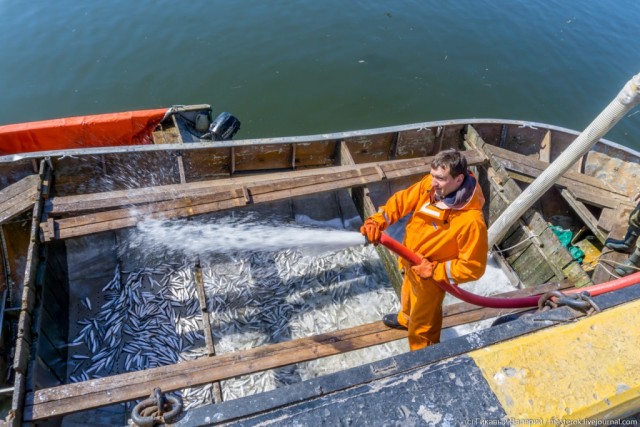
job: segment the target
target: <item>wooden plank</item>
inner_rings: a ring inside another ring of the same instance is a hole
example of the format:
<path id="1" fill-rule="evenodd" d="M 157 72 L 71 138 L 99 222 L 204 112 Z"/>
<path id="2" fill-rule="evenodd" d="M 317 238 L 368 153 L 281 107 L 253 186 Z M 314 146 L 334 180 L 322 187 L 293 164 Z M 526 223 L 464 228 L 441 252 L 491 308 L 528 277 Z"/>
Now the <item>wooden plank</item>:
<path id="1" fill-rule="evenodd" d="M 59 215 L 74 213 L 153 202 L 171 200 L 175 199 L 176 195 L 189 196 L 203 195 L 218 190 L 250 184 L 260 183 L 264 184 L 287 180 L 349 172 L 362 171 L 372 166 L 378 166 L 391 178 L 398 178 L 412 174 L 426 173 L 430 168 L 425 169 L 424 165 L 429 165 L 432 157 L 358 165 L 353 164 L 337 167 L 289 172 L 280 172 L 197 182 L 186 184 L 178 184 L 87 194 L 53 198 L 45 204 L 45 211 L 51 215 Z M 469 152 L 467 156 L 470 164 L 479 164 L 482 160 L 478 152 Z"/>
<path id="2" fill-rule="evenodd" d="M 5 222 L 18 215 L 31 209 L 38 197 L 41 178 L 37 175 L 30 175 L 5 188 L 0 191 L 0 224 Z"/>
<path id="3" fill-rule="evenodd" d="M 378 244 L 375 249 L 379 256 L 382 264 L 397 295 L 401 296 L 401 289 L 403 278 L 398 269 L 398 264 L 397 257 L 384 247 Z M 360 187 L 356 188 L 351 188 L 349 192 L 357 210 L 363 220 L 376 213 L 377 209 L 374 204 L 371 198 L 367 187 Z M 340 149 L 339 160 L 342 165 L 352 165 L 355 163 L 347 144 L 343 141 L 340 145 Z M 385 179 L 387 175 L 383 172 L 382 174 L 378 173 L 381 179 Z"/>
<path id="4" fill-rule="evenodd" d="M 500 252 L 496 252 L 499 257 L 506 257 L 505 262 L 517 272 L 517 276 L 523 286 L 531 286 L 553 277 L 563 277 L 561 268 L 556 267 L 548 261 L 539 263 L 547 259 L 540 249 L 543 245 L 537 236 L 521 218 L 512 227 L 502 242 Z M 486 168 L 489 186 L 488 192 L 489 202 L 489 208 L 487 214 L 488 223 L 493 223 L 506 208 L 521 192 L 516 183 L 508 177 L 507 173 L 498 161 L 489 154 L 490 162 Z M 470 128 L 467 132 L 465 143 L 470 149 L 476 147 L 482 149 L 486 144 L 474 129 Z M 538 268 L 533 270 L 528 268 L 530 260 L 536 260 Z"/>
<path id="5" fill-rule="evenodd" d="M 185 174 L 183 158 L 181 153 L 178 153 L 176 157 L 177 162 L 178 166 L 179 176 L 181 184 L 185 184 L 186 182 L 186 178 Z"/>
<path id="6" fill-rule="evenodd" d="M 517 271 L 523 283 L 530 286 L 531 283 L 539 283 L 553 278 L 555 274 L 553 270 L 549 268 L 550 264 L 544 258 L 539 255 L 539 252 L 530 249 L 511 262 L 512 267 Z"/>
<path id="7" fill-rule="evenodd" d="M 355 164 L 374 162 L 382 160 L 389 160 L 392 146 L 397 137 L 397 132 L 390 132 L 392 133 L 373 135 L 351 137 L 341 142 L 345 142 L 350 152 Z M 336 151 L 341 148 L 335 147 Z"/>
<path id="8" fill-rule="evenodd" d="M 325 176 L 309 177 L 296 180 L 291 180 L 229 189 L 217 190 L 202 195 L 182 196 L 173 200 L 138 206 L 135 210 L 127 209 L 120 209 L 83 215 L 55 220 L 56 232 L 60 234 L 60 238 L 70 237 L 64 230 L 88 226 L 97 226 L 96 230 L 101 231 L 115 228 L 103 227 L 99 223 L 112 222 L 126 220 L 123 224 L 134 225 L 145 217 L 160 218 L 186 217 L 203 213 L 213 212 L 219 210 L 247 205 L 247 195 L 251 192 L 250 203 L 264 203 L 299 196 L 312 194 L 360 185 L 380 179 L 374 168 L 370 168 L 363 177 L 356 172 Z M 51 225 L 43 223 L 43 231 L 48 230 Z M 44 239 L 49 240 L 46 234 Z M 117 224 L 116 228 L 122 228 Z"/>
<path id="9" fill-rule="evenodd" d="M 200 150 L 185 150 L 181 151 L 186 182 L 191 182 L 212 179 L 222 176 L 229 176 L 233 165 L 231 153 L 233 148 L 223 149 L 216 149 L 212 147 Z"/>
<path id="10" fill-rule="evenodd" d="M 198 264 L 195 268 L 195 272 L 194 276 L 196 285 L 197 294 L 201 311 L 203 318 L 203 328 L 208 355 L 215 355 L 215 350 L 213 342 L 213 337 L 211 329 L 209 313 L 207 307 L 206 296 L 203 279 L 201 266 Z"/>
<path id="11" fill-rule="evenodd" d="M 565 199 L 576 213 L 589 228 L 597 239 L 602 243 L 606 240 L 606 236 L 598 229 L 598 221 L 595 217 L 582 202 L 578 201 L 573 195 L 570 190 L 566 189 L 562 189 L 561 192 L 562 197 Z"/>
<path id="12" fill-rule="evenodd" d="M 556 185 L 568 188 L 575 194 L 580 193 L 587 195 L 592 194 L 600 198 L 609 200 L 609 207 L 611 204 L 611 198 L 620 203 L 633 204 L 626 194 L 618 190 L 596 178 L 580 173 L 573 171 L 568 171 L 557 180 Z M 539 161 L 530 157 L 524 156 L 513 152 L 488 145 L 487 150 L 493 154 L 500 162 L 505 169 L 515 171 L 534 178 L 538 177 L 549 165 L 548 163 Z"/>
<path id="13" fill-rule="evenodd" d="M 333 155 L 336 149 L 337 141 L 324 141 L 320 143 L 300 143 L 292 144 L 295 148 L 295 168 L 303 168 L 323 166 L 332 166 L 334 163 L 334 159 Z"/>
<path id="14" fill-rule="evenodd" d="M 618 239 L 623 239 L 628 229 L 628 219 L 631 211 L 631 207 L 626 209 L 613 209 L 603 212 L 600 218 L 599 227 L 603 229 L 609 229 L 610 231 L 607 237 Z M 593 273 L 592 277 L 593 283 L 602 283 L 616 278 L 611 274 L 613 270 L 619 263 L 623 263 L 627 258 L 628 254 L 614 251 L 603 247 L 603 251 L 598 259 L 598 263 Z"/>
<path id="15" fill-rule="evenodd" d="M 252 349 L 155 368 L 95 379 L 88 382 L 69 384 L 36 391 L 28 394 L 25 400 L 24 421 L 34 421 L 145 397 L 157 386 L 165 392 L 191 387 L 320 358 L 381 344 L 406 337 L 406 331 L 386 328 L 380 321 L 316 336 L 268 345 Z M 482 320 L 519 311 L 525 309 L 495 309 L 483 308 L 464 303 L 448 306 L 442 327 L 447 328 L 470 322 Z M 537 289 L 520 290 L 499 295 L 505 297 L 536 295 L 552 290 L 563 289 L 570 286 L 569 281 L 544 285 Z"/>
<path id="16" fill-rule="evenodd" d="M 558 279 L 566 277 L 576 284 L 581 286 L 591 283 L 590 279 L 581 267 L 561 245 L 558 239 L 548 228 L 548 224 L 539 212 L 529 208 L 521 219 L 525 225 L 523 229 L 530 237 L 535 236 L 538 242 L 535 246 L 542 257 L 546 260 L 547 264 L 555 273 Z M 522 192 L 516 182 L 509 177 L 504 165 L 505 160 L 494 155 L 496 151 L 503 154 L 507 153 L 513 157 L 530 159 L 507 150 L 503 150 L 485 143 L 475 129 L 471 126 L 467 126 L 467 131 L 465 135 L 465 141 L 471 147 L 483 150 L 490 160 L 490 167 L 494 169 L 495 173 L 503 184 L 499 185 L 495 180 L 491 180 L 492 184 L 496 186 L 499 196 L 507 203 L 513 202 Z M 523 280 L 524 285 L 531 285 L 544 276 L 538 276 L 536 272 L 528 268 L 529 263 L 519 263 L 525 269 L 521 271 L 514 267 Z M 533 282 L 526 283 L 523 277 L 523 273 L 532 273 L 531 279 Z"/>
<path id="17" fill-rule="evenodd" d="M 181 218 L 244 206 L 246 202 L 245 194 L 251 193 L 251 204 L 264 203 L 359 186 L 382 180 L 374 164 L 360 166 L 352 166 L 344 172 L 327 173 L 322 171 L 309 176 L 298 176 L 291 179 L 284 179 L 273 181 L 259 182 L 251 186 L 230 186 L 211 189 L 206 193 L 177 198 L 174 193 L 171 201 L 165 201 L 138 206 L 134 209 L 120 209 L 53 220 L 52 224 L 42 222 L 41 227 L 43 241 L 62 239 L 134 226 L 139 222 L 148 219 Z M 396 179 L 402 177 L 428 173 L 430 158 L 406 161 L 394 161 L 389 164 L 377 164 L 382 168 L 387 179 Z M 474 161 L 474 153 L 470 153 L 470 159 Z M 416 166 L 406 168 L 407 163 Z"/>
<path id="18" fill-rule="evenodd" d="M 550 163 L 551 157 L 551 132 L 552 131 L 548 130 L 543 138 L 540 146 L 539 155 L 539 160 L 545 162 Z"/>
<path id="19" fill-rule="evenodd" d="M 627 207 L 632 207 L 628 200 L 621 200 L 619 199 L 613 200 L 601 191 L 597 190 L 582 188 L 568 186 L 564 188 L 570 188 L 575 199 L 580 202 L 589 204 L 602 209 L 610 209 L 613 204 L 617 206 L 623 205 Z M 534 178 L 528 175 L 509 170 L 508 172 L 508 176 L 518 181 L 530 184 L 534 181 Z"/>
<path id="20" fill-rule="evenodd" d="M 606 233 L 610 233 L 617 224 L 623 222 L 626 224 L 626 220 L 631 212 L 631 208 L 623 209 L 620 206 L 616 205 L 607 209 L 603 209 L 598 219 L 598 228 L 602 230 Z"/>
<path id="21" fill-rule="evenodd" d="M 235 158 L 234 157 L 235 171 L 250 171 L 274 169 L 289 169 L 291 166 L 291 147 L 287 144 L 262 144 L 264 145 L 238 146 L 234 148 Z M 296 162 L 297 167 L 314 167 L 331 166 L 334 160 L 331 155 L 335 149 L 335 144 L 330 141 L 324 141 L 321 143 L 307 144 L 296 147 L 296 154 L 298 158 Z"/>
<path id="22" fill-rule="evenodd" d="M 436 153 L 436 145 L 435 141 L 436 137 L 434 131 L 429 128 L 413 130 L 403 132 L 398 135 L 395 150 L 396 158 L 410 158 L 418 156 L 427 156 Z"/>
<path id="23" fill-rule="evenodd" d="M 172 121 L 173 125 L 177 131 L 174 135 L 175 135 L 176 139 L 175 141 L 172 141 L 172 143 L 184 143 L 184 140 L 181 133 L 181 129 L 176 116 L 175 114 L 172 114 L 171 119 L 171 123 Z"/>
<path id="24" fill-rule="evenodd" d="M 194 276 L 196 284 L 198 298 L 203 320 L 203 333 L 204 333 L 208 356 L 215 356 L 216 354 L 211 327 L 211 322 L 207 304 L 201 265 L 198 263 L 195 267 L 195 272 Z M 210 403 L 217 403 L 222 402 L 222 395 L 221 386 L 219 381 L 212 382 L 214 402 Z"/>
<path id="25" fill-rule="evenodd" d="M 33 207 L 31 223 L 29 244 L 25 268 L 20 311 L 13 364 L 13 368 L 16 373 L 14 384 L 14 394 L 10 411 L 15 420 L 22 420 L 24 405 L 24 392 L 33 386 L 27 382 L 27 370 L 31 356 L 33 312 L 36 301 L 36 293 L 35 284 L 37 267 L 39 263 L 39 253 L 40 242 L 38 238 L 38 223 L 42 210 L 43 205 L 40 193 L 41 185 L 37 185 L 38 193 Z M 41 160 L 38 179 L 51 175 L 47 162 Z"/>
<path id="26" fill-rule="evenodd" d="M 7 307 L 11 307 L 11 301 L 7 305 L 7 300 L 9 299 L 8 295 L 10 291 L 9 287 L 10 273 L 10 269 L 4 232 L 4 227 L 0 224 L 0 292 L 2 295 L 0 298 L 0 304 L 3 304 L 0 308 L 0 324 L 3 324 L 4 311 Z M 4 365 L 1 362 L 0 365 Z"/>

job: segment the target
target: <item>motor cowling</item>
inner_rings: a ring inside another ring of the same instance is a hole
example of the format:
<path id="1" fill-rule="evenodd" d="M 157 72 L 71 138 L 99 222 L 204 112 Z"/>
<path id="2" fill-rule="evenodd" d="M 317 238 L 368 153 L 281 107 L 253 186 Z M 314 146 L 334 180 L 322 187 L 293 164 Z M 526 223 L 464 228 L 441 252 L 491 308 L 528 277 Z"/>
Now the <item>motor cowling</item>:
<path id="1" fill-rule="evenodd" d="M 213 121 L 209 127 L 209 130 L 206 136 L 215 141 L 231 140 L 240 128 L 241 123 L 236 117 L 227 112 L 221 112 Z"/>

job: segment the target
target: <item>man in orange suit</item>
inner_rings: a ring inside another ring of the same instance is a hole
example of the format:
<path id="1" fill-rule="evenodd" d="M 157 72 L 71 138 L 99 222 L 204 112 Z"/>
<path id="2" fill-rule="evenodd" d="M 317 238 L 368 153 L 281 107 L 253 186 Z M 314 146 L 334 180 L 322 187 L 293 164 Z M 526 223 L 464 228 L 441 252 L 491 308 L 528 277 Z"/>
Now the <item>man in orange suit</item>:
<path id="1" fill-rule="evenodd" d="M 384 316 L 383 321 L 389 327 L 408 330 L 409 348 L 414 351 L 439 342 L 442 325 L 442 304 L 445 292 L 435 283 L 457 284 L 479 279 L 484 273 L 486 267 L 488 248 L 487 230 L 482 211 L 485 199 L 475 177 L 468 171 L 465 157 L 458 150 L 444 150 L 435 156 L 431 164 L 431 173 L 415 184 L 393 195 L 379 211 L 367 219 L 360 230 L 373 244 L 379 243 L 382 231 L 406 215 L 411 213 L 405 232 L 404 245 L 423 258 L 421 264 L 410 267 L 402 258 L 399 263 L 404 272 L 404 279 L 401 292 L 401 312 Z"/>

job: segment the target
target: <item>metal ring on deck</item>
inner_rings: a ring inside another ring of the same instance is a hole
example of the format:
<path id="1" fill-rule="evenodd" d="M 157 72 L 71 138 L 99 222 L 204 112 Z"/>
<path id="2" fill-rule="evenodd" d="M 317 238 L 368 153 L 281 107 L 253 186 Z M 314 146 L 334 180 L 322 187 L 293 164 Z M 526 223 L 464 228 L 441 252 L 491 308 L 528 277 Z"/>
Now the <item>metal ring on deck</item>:
<path id="1" fill-rule="evenodd" d="M 140 402 L 133 408 L 131 416 L 133 423 L 140 427 L 152 427 L 156 424 L 162 424 L 173 421 L 180 413 L 182 409 L 182 401 L 177 397 L 164 395 L 159 388 L 155 388 L 150 397 Z M 165 412 L 168 408 L 169 410 Z"/>

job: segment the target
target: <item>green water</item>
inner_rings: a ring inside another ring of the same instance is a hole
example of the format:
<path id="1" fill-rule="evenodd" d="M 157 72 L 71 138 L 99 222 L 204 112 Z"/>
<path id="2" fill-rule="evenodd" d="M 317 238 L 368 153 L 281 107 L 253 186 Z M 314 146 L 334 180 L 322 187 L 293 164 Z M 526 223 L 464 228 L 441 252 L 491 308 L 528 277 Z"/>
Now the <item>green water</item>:
<path id="1" fill-rule="evenodd" d="M 608 104 L 631 76 L 640 72 L 640 3 L 632 0 L 600 1 L 476 1 L 336 1 L 199 0 L 188 2 L 110 0 L 106 2 L 68 0 L 34 1 L 0 0 L 0 124 L 68 116 L 197 103 L 211 103 L 215 112 L 230 111 L 241 119 L 243 127 L 235 139 L 330 132 L 453 118 L 504 118 L 536 121 L 581 130 Z M 640 115 L 635 110 L 626 117 L 606 138 L 640 150 Z"/>

